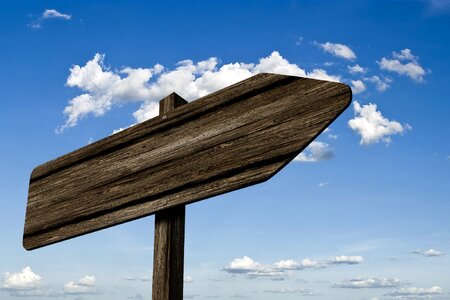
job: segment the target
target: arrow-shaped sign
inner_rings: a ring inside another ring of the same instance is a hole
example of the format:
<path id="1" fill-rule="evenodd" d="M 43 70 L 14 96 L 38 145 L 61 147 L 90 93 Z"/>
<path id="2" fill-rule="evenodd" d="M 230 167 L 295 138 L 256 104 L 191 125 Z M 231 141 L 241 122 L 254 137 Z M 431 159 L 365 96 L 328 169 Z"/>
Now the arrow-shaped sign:
<path id="1" fill-rule="evenodd" d="M 259 74 L 248 79 L 216 92 L 70 153 L 35 168 L 31 174 L 23 244 L 26 249 L 33 249 L 155 213 L 176 206 L 190 203 L 267 180 L 289 162 L 347 108 L 351 100 L 351 89 L 344 84 L 297 77 L 271 74 Z M 180 97 L 173 95 L 173 101 L 183 101 Z"/>

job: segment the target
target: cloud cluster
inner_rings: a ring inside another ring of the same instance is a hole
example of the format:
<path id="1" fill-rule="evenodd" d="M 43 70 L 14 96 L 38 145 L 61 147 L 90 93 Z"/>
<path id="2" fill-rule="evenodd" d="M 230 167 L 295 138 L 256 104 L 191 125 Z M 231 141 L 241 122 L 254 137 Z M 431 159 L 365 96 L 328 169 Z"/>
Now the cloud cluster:
<path id="1" fill-rule="evenodd" d="M 332 149 L 329 144 L 319 141 L 313 141 L 299 154 L 294 158 L 294 161 L 303 162 L 316 162 L 326 160 L 333 158 L 334 155 Z"/>
<path id="2" fill-rule="evenodd" d="M 397 278 L 371 278 L 359 277 L 357 278 L 351 279 L 340 282 L 333 285 L 333 287 L 340 288 L 350 288 L 354 289 L 369 288 L 383 288 L 396 287 L 401 285 L 401 281 Z"/>
<path id="3" fill-rule="evenodd" d="M 363 263 L 363 257 L 359 256 L 337 256 L 331 259 L 320 261 L 318 261 L 307 258 L 300 261 L 296 261 L 291 259 L 281 260 L 271 265 L 265 265 L 255 261 L 251 258 L 245 255 L 244 257 L 235 259 L 222 269 L 225 271 L 234 274 L 245 274 L 246 276 L 251 278 L 256 277 L 262 277 L 281 278 L 287 275 L 289 271 L 311 269 L 322 269 L 334 265 L 353 265 Z"/>
<path id="4" fill-rule="evenodd" d="M 399 53 L 395 52 L 392 53 L 392 59 L 382 57 L 378 64 L 380 69 L 389 71 L 394 72 L 400 75 L 404 75 L 409 77 L 413 80 L 417 82 L 423 82 L 423 78 L 427 71 L 418 63 L 419 57 L 413 55 L 410 49 L 407 48 L 400 51 Z"/>
<path id="5" fill-rule="evenodd" d="M 347 46 L 343 44 L 337 43 L 325 42 L 327 43 L 319 43 L 315 42 L 315 44 L 326 52 L 338 57 L 340 57 L 352 61 L 356 59 L 356 54 Z"/>
<path id="6" fill-rule="evenodd" d="M 40 17 L 28 24 L 28 26 L 34 29 L 39 29 L 41 28 L 43 23 L 47 20 L 52 19 L 71 20 L 72 16 L 69 14 L 62 13 L 58 11 L 55 9 L 46 9 L 41 15 Z"/>
<path id="7" fill-rule="evenodd" d="M 395 134 L 401 134 L 412 128 L 407 124 L 403 124 L 403 125 L 396 121 L 392 121 L 384 117 L 377 109 L 377 105 L 370 103 L 366 105 L 361 105 L 358 101 L 354 101 L 353 105 L 355 116 L 354 118 L 348 121 L 349 127 L 361 136 L 360 145 L 369 145 L 374 143 L 383 142 L 387 144 L 391 143 L 391 136 Z"/>
<path id="8" fill-rule="evenodd" d="M 426 250 L 417 250 L 410 252 L 413 254 L 417 254 L 429 257 L 433 257 L 442 256 L 445 254 L 443 252 L 433 249 L 428 249 Z"/>
<path id="9" fill-rule="evenodd" d="M 324 69 L 314 69 L 308 72 L 284 58 L 277 51 L 273 51 L 269 56 L 261 58 L 257 64 L 236 62 L 219 66 L 219 60 L 214 57 L 195 63 L 190 60 L 180 61 L 174 70 L 167 69 L 158 63 L 150 68 L 125 68 L 118 71 L 111 70 L 104 65 L 105 54 L 97 54 L 83 66 L 75 65 L 71 68 L 66 84 L 67 86 L 80 89 L 83 93 L 70 100 L 63 112 L 66 117 L 65 123 L 56 130 L 61 133 L 66 129 L 77 125 L 80 120 L 89 115 L 99 116 L 103 115 L 114 107 L 129 102 L 139 102 L 142 106 L 132 114 L 137 124 L 158 114 L 158 101 L 173 92 L 177 93 L 188 101 L 193 100 L 262 72 L 267 72 L 306 77 L 324 80 L 340 81 L 342 77 L 328 74 Z"/>
<path id="10" fill-rule="evenodd" d="M 97 294 L 97 291 L 95 285 L 96 278 L 93 276 L 86 276 L 82 278 L 77 282 L 72 281 L 66 284 L 61 289 L 56 289 L 42 284 L 42 277 L 39 275 L 33 272 L 29 266 L 27 266 L 17 273 L 13 273 L 5 272 L 3 282 L 0 286 L 0 291 L 8 292 L 11 296 L 22 297 L 55 297 L 67 295 Z"/>
<path id="11" fill-rule="evenodd" d="M 78 280 L 78 282 L 71 281 L 65 284 L 63 288 L 65 294 L 72 295 L 92 294 L 96 294 L 97 292 L 95 285 L 96 279 L 94 276 L 86 276 Z"/>
<path id="12" fill-rule="evenodd" d="M 41 283 L 41 277 L 33 272 L 29 266 L 23 268 L 21 272 L 16 273 L 12 273 L 6 272 L 4 276 L 3 288 L 8 289 L 33 289 L 38 287 Z"/>
<path id="13" fill-rule="evenodd" d="M 434 286 L 430 288 L 421 288 L 413 287 L 403 288 L 386 293 L 385 296 L 389 296 L 394 297 L 398 299 L 411 299 L 412 297 L 416 299 L 418 298 L 423 299 L 430 299 L 430 297 L 443 294 L 442 288 L 438 286 Z"/>
<path id="14" fill-rule="evenodd" d="M 347 256 L 343 255 L 341 256 L 336 256 L 333 260 L 329 261 L 329 264 L 338 264 L 336 265 L 343 264 L 349 264 L 347 265 L 359 264 L 363 262 L 364 260 L 362 256 Z"/>

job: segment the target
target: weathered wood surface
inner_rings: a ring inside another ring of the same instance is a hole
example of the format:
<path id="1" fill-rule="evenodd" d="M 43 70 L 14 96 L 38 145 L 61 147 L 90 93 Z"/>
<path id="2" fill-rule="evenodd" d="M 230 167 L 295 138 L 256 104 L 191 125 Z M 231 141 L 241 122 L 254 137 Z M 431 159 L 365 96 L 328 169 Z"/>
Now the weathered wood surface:
<path id="1" fill-rule="evenodd" d="M 185 204 L 161 211 L 156 212 L 155 217 L 155 229 L 154 250 L 153 267 L 152 296 L 153 300 L 183 300 L 184 260 L 185 219 Z"/>
<path id="2" fill-rule="evenodd" d="M 185 212 L 185 204 L 179 206 L 156 212 L 155 217 L 155 227 L 154 248 L 153 269 L 152 292 L 152 300 L 183 300 L 184 260 Z M 174 93 L 160 101 L 160 116 L 188 103 L 183 99 Z"/>
<path id="3" fill-rule="evenodd" d="M 132 127 L 37 167 L 31 174 L 23 244 L 26 249 L 36 248 L 148 215 L 181 204 L 186 204 L 267 180 L 291 160 L 347 108 L 351 100 L 351 89 L 345 84 L 275 74 L 259 74 L 250 78 L 201 98 L 177 109 Z"/>

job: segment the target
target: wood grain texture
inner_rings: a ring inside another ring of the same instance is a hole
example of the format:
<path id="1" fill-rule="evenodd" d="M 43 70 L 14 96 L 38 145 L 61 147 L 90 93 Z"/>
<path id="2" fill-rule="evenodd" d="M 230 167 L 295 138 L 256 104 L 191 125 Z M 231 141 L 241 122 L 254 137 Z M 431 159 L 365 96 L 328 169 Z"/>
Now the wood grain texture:
<path id="1" fill-rule="evenodd" d="M 184 260 L 184 247 L 185 225 L 185 204 L 179 206 L 156 212 L 155 217 L 155 227 L 154 248 L 153 269 L 152 292 L 152 300 L 183 300 Z M 160 101 L 160 115 L 167 113 L 183 105 L 188 103 L 177 94 L 173 93 Z"/>
<path id="2" fill-rule="evenodd" d="M 184 264 L 184 250 L 185 228 L 185 205 L 180 205 L 162 211 L 158 211 L 155 215 L 155 228 L 154 251 L 153 267 L 152 296 L 152 300 L 183 300 Z"/>
<path id="3" fill-rule="evenodd" d="M 23 244 L 26 249 L 36 248 L 148 215 L 181 204 L 186 204 L 267 180 L 298 154 L 338 116 L 347 108 L 351 101 L 351 89 L 344 84 L 290 76 L 271 74 L 258 74 L 248 79 L 194 101 L 177 109 L 132 127 L 42 165 L 33 170 L 30 183 Z"/>

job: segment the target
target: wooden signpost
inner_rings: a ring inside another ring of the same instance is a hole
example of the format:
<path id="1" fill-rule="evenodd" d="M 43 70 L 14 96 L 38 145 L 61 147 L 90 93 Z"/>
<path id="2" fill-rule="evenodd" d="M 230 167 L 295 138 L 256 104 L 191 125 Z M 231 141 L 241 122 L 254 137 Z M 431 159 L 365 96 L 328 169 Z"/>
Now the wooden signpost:
<path id="1" fill-rule="evenodd" d="M 155 214 L 155 235 L 153 285 L 153 300 L 181 300 L 183 292 L 183 270 L 185 205 L 197 201 L 264 181 L 273 176 L 299 153 L 324 130 L 347 108 L 351 101 L 351 89 L 345 84 L 290 76 L 262 73 L 189 103 L 174 93 L 161 100 L 159 116 L 125 130 L 39 166 L 31 173 L 23 242 L 24 247 L 30 250 L 146 216 Z"/>

